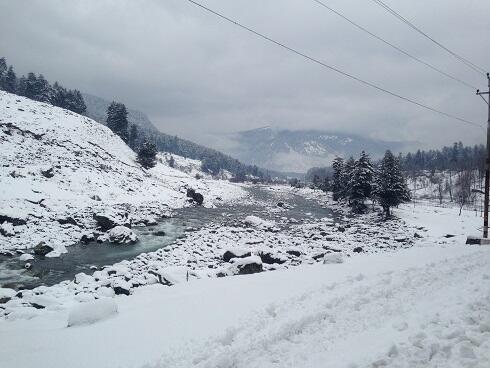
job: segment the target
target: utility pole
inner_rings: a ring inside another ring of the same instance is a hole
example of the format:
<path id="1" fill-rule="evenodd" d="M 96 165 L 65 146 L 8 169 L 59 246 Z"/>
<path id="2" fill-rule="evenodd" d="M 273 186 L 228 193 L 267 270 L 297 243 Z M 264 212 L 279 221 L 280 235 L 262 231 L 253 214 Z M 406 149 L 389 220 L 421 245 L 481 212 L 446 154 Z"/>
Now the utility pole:
<path id="1" fill-rule="evenodd" d="M 483 238 L 488 238 L 488 222 L 489 200 L 490 178 L 490 74 L 487 72 L 488 88 L 488 92 L 481 92 L 477 89 L 477 94 L 485 101 L 488 107 L 487 135 L 487 142 L 486 146 L 487 150 L 487 154 L 485 164 L 485 177 L 484 200 L 484 217 L 483 234 Z M 488 100 L 483 97 L 483 95 L 488 95 Z"/>

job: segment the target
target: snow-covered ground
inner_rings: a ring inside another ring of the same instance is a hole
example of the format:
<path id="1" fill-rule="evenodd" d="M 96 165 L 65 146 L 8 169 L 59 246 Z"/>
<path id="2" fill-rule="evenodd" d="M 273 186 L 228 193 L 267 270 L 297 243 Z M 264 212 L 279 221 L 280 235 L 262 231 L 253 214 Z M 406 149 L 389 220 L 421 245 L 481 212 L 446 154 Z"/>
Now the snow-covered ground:
<path id="1" fill-rule="evenodd" d="M 121 139 L 104 126 L 90 119 L 63 109 L 0 91 L 0 195 L 0 251 L 11 251 L 31 248 L 42 242 L 55 249 L 49 256 L 57 256 L 67 251 L 65 247 L 79 241 L 83 235 L 96 227 L 93 215 L 115 211 L 120 214 L 128 214 L 130 222 L 140 222 L 168 215 L 171 209 L 188 205 L 187 187 L 204 194 L 204 206 L 214 206 L 215 202 L 223 203 L 243 197 L 245 193 L 240 187 L 224 181 L 213 180 L 199 170 L 199 162 L 175 156 L 176 169 L 170 167 L 165 156 L 160 154 L 157 166 L 149 170 L 143 170 L 135 161 L 136 155 Z"/>
<path id="2" fill-rule="evenodd" d="M 426 229 L 411 248 L 390 252 L 352 254 L 341 258 L 343 263 L 319 263 L 245 276 L 195 279 L 168 287 L 159 284 L 138 288 L 129 296 L 100 295 L 98 300 L 75 304 L 70 310 L 53 303 L 31 319 L 18 318 L 0 321 L 0 367 L 34 367 L 46 365 L 59 367 L 304 367 L 489 367 L 490 360 L 490 248 L 463 245 L 468 233 L 476 233 L 482 219 L 468 211 L 457 217 L 457 209 L 407 205 L 394 212 L 411 226 Z"/>

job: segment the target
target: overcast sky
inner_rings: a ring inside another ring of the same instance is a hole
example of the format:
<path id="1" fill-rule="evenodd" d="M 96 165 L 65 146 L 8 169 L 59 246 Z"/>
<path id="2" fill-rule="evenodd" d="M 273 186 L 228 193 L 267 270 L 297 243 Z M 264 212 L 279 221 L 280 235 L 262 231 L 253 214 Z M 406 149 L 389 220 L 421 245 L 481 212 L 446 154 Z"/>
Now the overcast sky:
<path id="1" fill-rule="evenodd" d="M 311 128 L 355 133 L 388 140 L 415 140 L 427 145 L 438 146 L 460 140 L 466 143 L 484 143 L 484 131 L 440 116 L 371 89 L 307 61 L 215 17 L 185 0 L 42 0 L 34 1 L 0 0 L 0 56 L 5 56 L 19 74 L 33 71 L 44 74 L 47 79 L 111 100 L 119 100 L 146 113 L 157 127 L 163 131 L 212 145 L 211 135 L 248 129 L 269 125 L 280 128 L 297 129 Z M 400 94 L 472 121 L 486 124 L 486 107 L 475 91 L 436 73 L 366 35 L 311 0 L 201 0 L 204 4 L 250 27 L 320 60 Z M 384 0 L 391 6 L 443 44 L 481 66 L 490 68 L 490 1 L 474 0 Z M 371 0 L 324 0 L 327 4 L 374 32 L 422 59 L 478 87 L 486 88 L 486 80 L 387 13 Z"/>

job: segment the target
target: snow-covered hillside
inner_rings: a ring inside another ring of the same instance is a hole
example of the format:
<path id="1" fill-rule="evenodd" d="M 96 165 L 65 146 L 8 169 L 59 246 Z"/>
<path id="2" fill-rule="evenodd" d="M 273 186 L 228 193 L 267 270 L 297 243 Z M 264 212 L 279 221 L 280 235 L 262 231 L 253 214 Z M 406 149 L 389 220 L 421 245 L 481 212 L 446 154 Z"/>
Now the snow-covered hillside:
<path id="1" fill-rule="evenodd" d="M 31 248 L 42 242 L 55 249 L 50 255 L 54 256 L 64 252 L 66 246 L 78 241 L 89 230 L 95 228 L 94 213 L 122 213 L 134 222 L 141 222 L 167 215 L 170 209 L 190 205 L 186 196 L 187 188 L 204 193 L 204 206 L 213 206 L 215 200 L 228 201 L 244 195 L 243 190 L 232 184 L 222 181 L 211 180 L 200 173 L 201 180 L 196 178 L 197 163 L 176 157 L 179 167 L 190 167 L 190 174 L 170 167 L 163 155 L 159 158 L 157 166 L 149 170 L 142 169 L 135 161 L 136 155 L 121 139 L 104 126 L 88 118 L 69 111 L 0 91 L 0 217 L 0 251 Z"/>

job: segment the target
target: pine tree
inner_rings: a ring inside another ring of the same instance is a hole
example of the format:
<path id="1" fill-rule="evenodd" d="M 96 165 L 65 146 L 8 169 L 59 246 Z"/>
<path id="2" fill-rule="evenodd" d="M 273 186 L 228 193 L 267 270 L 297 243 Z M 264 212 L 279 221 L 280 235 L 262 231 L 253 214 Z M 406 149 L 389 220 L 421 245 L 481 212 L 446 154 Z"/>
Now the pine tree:
<path id="1" fill-rule="evenodd" d="M 0 90 L 6 90 L 5 87 L 5 82 L 7 74 L 7 65 L 6 60 L 3 56 L 1 59 L 0 57 Z"/>
<path id="2" fill-rule="evenodd" d="M 66 92 L 65 97 L 65 104 L 64 108 L 68 109 L 74 112 L 79 114 L 83 114 L 86 110 L 86 106 L 83 97 L 80 92 L 81 91 L 75 90 L 70 90 Z"/>
<path id="3" fill-rule="evenodd" d="M 333 161 L 332 166 L 333 170 L 332 185 L 333 199 L 337 201 L 342 197 L 343 187 L 343 181 L 344 161 L 341 157 L 336 157 Z"/>
<path id="4" fill-rule="evenodd" d="M 369 155 L 362 151 L 359 160 L 355 162 L 355 163 L 350 183 L 350 193 L 349 198 L 355 212 L 363 212 L 365 209 L 364 201 L 371 196 L 373 176 L 373 168 L 370 161 Z"/>
<path id="5" fill-rule="evenodd" d="M 118 135 L 122 138 L 124 142 L 128 142 L 129 138 L 127 114 L 128 115 L 125 105 L 121 103 L 112 102 L 107 110 L 107 125 L 114 133 Z"/>
<path id="6" fill-rule="evenodd" d="M 154 167 L 156 164 L 156 156 L 157 152 L 155 144 L 152 143 L 147 140 L 146 139 L 138 151 L 137 158 L 137 160 L 141 165 L 142 166 L 147 169 Z"/>
<path id="7" fill-rule="evenodd" d="M 137 142 L 139 134 L 137 126 L 134 124 L 132 124 L 130 129 L 129 136 L 128 145 L 134 150 L 136 150 Z"/>
<path id="8" fill-rule="evenodd" d="M 410 200 L 410 194 L 406 184 L 405 178 L 404 178 L 398 161 L 394 156 L 391 151 L 387 150 L 381 162 L 379 169 L 376 173 L 374 192 L 375 196 L 382 207 L 387 217 L 390 217 L 390 208 Z"/>
<path id="9" fill-rule="evenodd" d="M 350 200 L 352 191 L 352 179 L 354 171 L 356 164 L 356 162 L 352 156 L 345 162 L 342 178 L 342 186 L 343 190 L 342 195 L 343 198 L 349 199 L 350 204 Z"/>
<path id="10" fill-rule="evenodd" d="M 12 66 L 9 66 L 6 75 L 4 79 L 2 88 L 7 92 L 12 93 L 16 93 L 17 91 L 17 77 L 14 71 Z"/>
<path id="11" fill-rule="evenodd" d="M 34 86 L 34 90 L 33 95 L 31 98 L 37 101 L 43 102 L 50 103 L 52 95 L 52 89 L 49 83 L 44 77 L 41 73 L 37 78 L 35 83 Z"/>
<path id="12" fill-rule="evenodd" d="M 173 156 L 174 155 L 170 155 L 170 157 L 168 163 L 171 168 L 174 168 L 175 166 L 175 160 Z"/>

